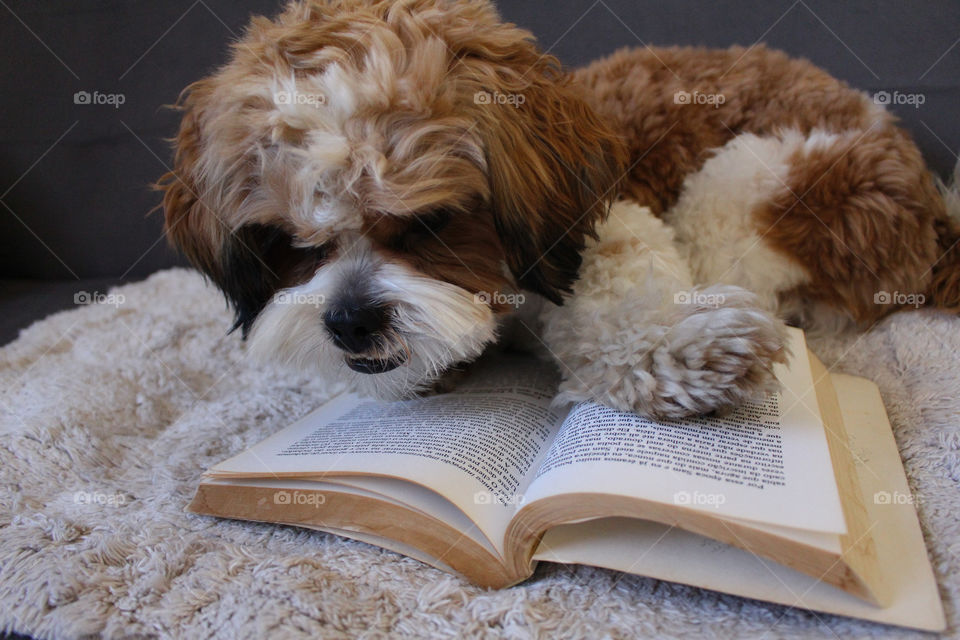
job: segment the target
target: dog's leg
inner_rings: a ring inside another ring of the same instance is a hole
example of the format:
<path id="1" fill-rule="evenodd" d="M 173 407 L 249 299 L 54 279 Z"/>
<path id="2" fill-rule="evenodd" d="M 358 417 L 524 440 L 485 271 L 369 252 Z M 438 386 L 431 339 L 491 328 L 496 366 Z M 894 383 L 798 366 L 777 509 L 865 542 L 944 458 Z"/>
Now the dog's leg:
<path id="1" fill-rule="evenodd" d="M 739 287 L 723 285 L 694 289 L 688 267 L 674 244 L 672 230 L 644 208 L 629 202 L 614 205 L 609 220 L 598 229 L 598 238 L 584 252 L 580 278 L 563 306 L 548 306 L 541 315 L 544 342 L 559 365 L 564 377 L 560 391 L 560 401 L 596 401 L 615 408 L 656 417 L 676 417 L 713 411 L 758 398 L 776 387 L 772 364 L 785 358 L 783 325 L 759 305 L 755 295 Z"/>

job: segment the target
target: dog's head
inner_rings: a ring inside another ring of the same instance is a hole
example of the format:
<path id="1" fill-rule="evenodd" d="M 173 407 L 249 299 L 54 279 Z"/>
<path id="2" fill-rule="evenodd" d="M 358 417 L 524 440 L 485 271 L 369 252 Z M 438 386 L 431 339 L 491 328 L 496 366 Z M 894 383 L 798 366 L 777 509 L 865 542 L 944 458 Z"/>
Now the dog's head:
<path id="1" fill-rule="evenodd" d="M 622 161 L 621 145 L 590 109 L 553 58 L 539 53 L 530 34 L 502 21 L 486 0 L 316 0 L 291 3 L 276 19 L 254 18 L 224 68 L 187 88 L 179 106 L 184 112 L 176 143 L 175 167 L 163 179 L 166 232 L 187 257 L 222 289 L 236 312 L 236 321 L 254 352 L 353 379 L 366 391 L 388 395 L 420 389 L 451 365 L 476 357 L 495 336 L 498 318 L 523 289 L 559 304 L 576 277 L 585 240 L 608 208 Z"/>

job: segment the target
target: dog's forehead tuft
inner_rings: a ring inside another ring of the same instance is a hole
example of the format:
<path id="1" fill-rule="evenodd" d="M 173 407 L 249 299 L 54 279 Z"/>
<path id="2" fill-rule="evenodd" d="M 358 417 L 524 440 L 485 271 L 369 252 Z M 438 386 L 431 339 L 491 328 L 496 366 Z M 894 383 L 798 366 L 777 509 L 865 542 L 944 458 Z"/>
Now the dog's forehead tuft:
<path id="1" fill-rule="evenodd" d="M 307 222 L 314 230 L 314 235 L 325 235 L 334 236 L 345 232 L 362 230 L 364 224 L 364 220 L 358 208 L 332 198 L 322 198 L 313 210 L 312 215 Z"/>
<path id="2" fill-rule="evenodd" d="M 244 220 L 270 224 L 282 219 L 287 227 L 295 227 L 297 238 L 317 238 L 360 229 L 372 214 L 404 217 L 443 208 L 467 209 L 490 198 L 486 151 L 473 109 L 476 79 L 444 41 L 422 22 L 423 12 L 396 9 L 363 28 L 325 31 L 323 25 L 311 23 L 310 32 L 316 36 L 308 51 L 292 39 L 265 38 L 262 52 L 253 33 L 246 47 L 237 48 L 235 59 L 211 80 L 210 115 L 205 121 L 208 138 L 203 161 L 211 182 L 226 185 L 217 195 L 223 209 L 236 208 Z M 295 29 L 306 16 L 298 16 Z"/>

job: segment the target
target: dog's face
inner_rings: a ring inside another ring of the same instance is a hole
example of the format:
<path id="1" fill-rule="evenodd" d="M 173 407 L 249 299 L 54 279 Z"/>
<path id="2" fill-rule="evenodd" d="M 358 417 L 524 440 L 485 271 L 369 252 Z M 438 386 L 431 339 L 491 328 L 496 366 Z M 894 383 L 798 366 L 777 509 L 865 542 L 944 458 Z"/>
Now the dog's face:
<path id="1" fill-rule="evenodd" d="M 506 294 L 524 289 L 558 303 L 576 277 L 584 241 L 609 204 L 622 160 L 619 144 L 567 81 L 554 60 L 539 54 L 528 33 L 501 21 L 487 1 L 403 0 L 329 0 L 291 3 L 277 19 L 255 18 L 224 68 L 189 87 L 182 98 L 183 119 L 176 141 L 175 169 L 161 179 L 168 237 L 225 292 L 253 352 L 340 377 L 349 376 L 364 391 L 389 396 L 421 389 L 450 366 L 474 358 L 495 338 L 498 317 L 508 310 Z"/>

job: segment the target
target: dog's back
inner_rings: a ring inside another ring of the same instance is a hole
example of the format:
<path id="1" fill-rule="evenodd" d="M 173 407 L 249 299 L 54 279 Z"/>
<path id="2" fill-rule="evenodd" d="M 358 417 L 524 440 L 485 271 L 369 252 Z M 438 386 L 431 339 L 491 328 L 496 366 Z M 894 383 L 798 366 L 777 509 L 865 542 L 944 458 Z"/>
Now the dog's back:
<path id="1" fill-rule="evenodd" d="M 622 188 L 623 196 L 648 206 L 672 224 L 692 263 L 697 280 L 707 284 L 725 282 L 753 289 L 783 316 L 805 326 L 832 325 L 839 319 L 865 327 L 895 308 L 930 305 L 955 311 L 960 308 L 960 254 L 954 247 L 960 235 L 944 204 L 959 199 L 939 191 L 916 146 L 878 99 L 851 88 L 810 63 L 761 46 L 720 50 L 697 48 L 646 48 L 622 50 L 573 73 L 591 105 L 622 135 L 631 159 Z"/>

